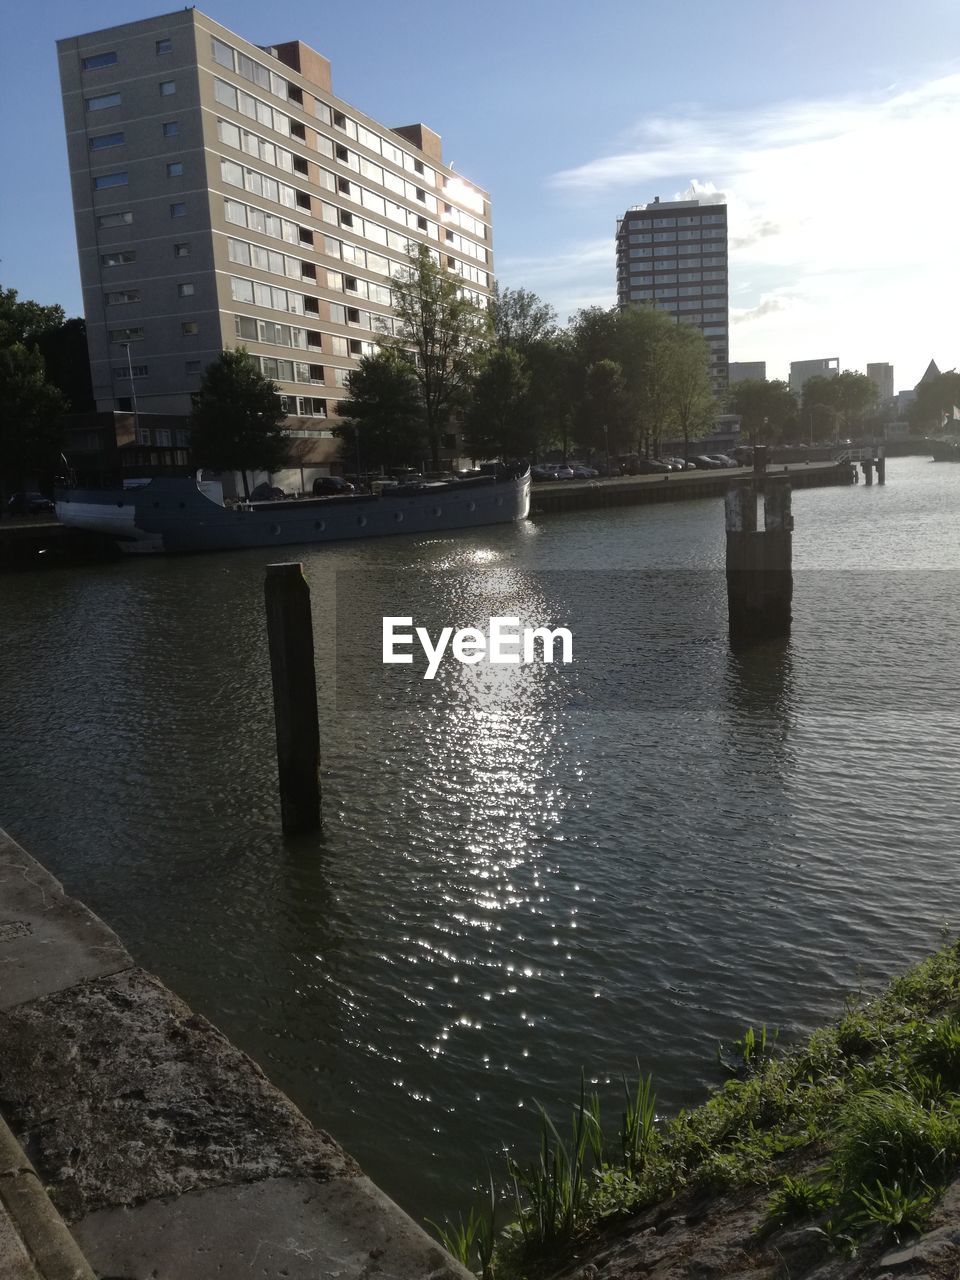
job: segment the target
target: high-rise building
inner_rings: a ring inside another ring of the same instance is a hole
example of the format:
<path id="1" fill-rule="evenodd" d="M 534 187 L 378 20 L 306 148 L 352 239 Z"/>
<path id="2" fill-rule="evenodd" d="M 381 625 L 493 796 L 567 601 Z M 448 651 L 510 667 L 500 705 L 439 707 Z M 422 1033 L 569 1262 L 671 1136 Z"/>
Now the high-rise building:
<path id="1" fill-rule="evenodd" d="M 329 425 L 356 359 L 375 350 L 382 326 L 393 332 L 391 277 L 405 264 L 408 244 L 423 244 L 469 295 L 484 304 L 492 286 L 491 222 L 488 195 L 443 164 L 440 137 L 422 124 L 388 129 L 333 95 L 329 60 L 298 41 L 259 48 L 191 7 L 57 42 L 91 366 L 98 411 L 137 408 L 141 414 L 187 414 L 205 366 L 224 349 L 243 344 L 282 391 L 299 462 L 328 463 L 338 450 Z"/>
<path id="2" fill-rule="evenodd" d="M 867 377 L 874 383 L 877 388 L 879 400 L 882 402 L 891 400 L 894 395 L 894 373 L 893 366 L 888 363 L 868 363 L 866 369 Z"/>
<path id="3" fill-rule="evenodd" d="M 678 322 L 697 325 L 708 344 L 711 379 L 715 390 L 724 390 L 728 381 L 728 288 L 727 205 L 707 197 L 692 200 L 662 201 L 657 197 L 653 202 L 628 209 L 617 224 L 617 293 L 619 306 L 648 303 L 671 314 Z"/>
<path id="4" fill-rule="evenodd" d="M 766 361 L 757 361 L 755 362 L 729 362 L 729 385 L 748 380 L 766 381 Z"/>
<path id="5" fill-rule="evenodd" d="M 790 362 L 789 389 L 796 395 L 801 395 L 806 382 L 813 377 L 824 377 L 831 378 L 839 376 L 839 357 L 834 357 L 810 360 Z"/>

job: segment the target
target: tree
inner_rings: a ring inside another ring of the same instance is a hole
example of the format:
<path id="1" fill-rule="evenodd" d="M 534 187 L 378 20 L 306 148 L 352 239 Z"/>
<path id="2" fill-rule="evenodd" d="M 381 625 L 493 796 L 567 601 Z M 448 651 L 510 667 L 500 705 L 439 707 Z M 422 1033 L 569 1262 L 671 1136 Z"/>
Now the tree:
<path id="1" fill-rule="evenodd" d="M 862 373 L 845 369 L 834 381 L 834 404 L 841 417 L 847 432 L 857 432 L 866 414 L 878 403 L 879 391 L 874 381 Z"/>
<path id="2" fill-rule="evenodd" d="M 59 390 L 46 381 L 43 358 L 37 350 L 16 342 L 0 349 L 0 475 L 15 482 L 22 482 L 25 476 L 34 471 L 56 466 L 61 445 L 60 419 L 66 408 L 66 403 Z M 2 486 L 0 486 L 0 511 L 2 511 Z"/>
<path id="3" fill-rule="evenodd" d="M 417 245 L 409 252 L 410 266 L 393 277 L 393 307 L 398 323 L 394 344 L 413 351 L 416 359 L 414 371 L 418 383 L 428 444 L 434 470 L 439 469 L 439 454 L 442 435 L 453 413 L 464 406 L 488 330 L 488 318 L 482 310 L 466 297 L 456 280 L 442 270 L 425 245 Z"/>
<path id="4" fill-rule="evenodd" d="M 288 441 L 281 427 L 285 417 L 276 384 L 265 377 L 243 347 L 224 351 L 206 369 L 199 390 L 194 397 L 190 423 L 192 435 L 191 445 L 195 465 L 219 471 L 236 470 L 241 472 L 245 497 L 249 497 L 247 470 L 276 471 L 287 461 Z"/>
<path id="5" fill-rule="evenodd" d="M 787 383 L 780 380 L 746 379 L 735 384 L 729 389 L 727 400 L 730 410 L 741 417 L 741 428 L 754 444 L 766 444 L 789 437 L 794 432 L 797 419 L 797 402 Z"/>
<path id="6" fill-rule="evenodd" d="M 465 422 L 469 451 L 474 458 L 498 457 L 503 459 L 527 457 L 535 450 L 536 441 L 529 414 L 528 398 L 530 375 L 524 358 L 516 349 L 508 346 L 492 348 L 485 356 L 473 384 L 471 399 L 465 413 Z"/>
<path id="7" fill-rule="evenodd" d="M 916 398 L 907 411 L 911 432 L 937 434 L 943 430 L 945 416 L 952 423 L 954 406 L 960 408 L 960 372 L 951 369 L 926 382 L 922 382 L 917 386 Z"/>
<path id="8" fill-rule="evenodd" d="M 356 368 L 348 377 L 349 399 L 340 402 L 339 411 L 345 421 L 334 433 L 343 440 L 352 442 L 367 467 L 392 468 L 419 462 L 424 455 L 426 436 L 418 383 L 410 358 L 396 347 L 387 347 L 370 356 L 361 357 Z"/>
<path id="9" fill-rule="evenodd" d="M 682 433 L 684 442 L 683 457 L 688 457 L 690 437 L 704 434 L 716 414 L 716 403 L 712 390 L 709 373 L 707 344 L 700 331 L 688 325 L 677 325 L 670 344 L 671 361 L 670 396 L 672 403 L 672 423 Z"/>
<path id="10" fill-rule="evenodd" d="M 608 454 L 611 449 L 615 454 L 625 451 L 629 443 L 631 430 L 628 398 L 626 393 L 622 369 L 615 360 L 603 359 L 590 366 L 586 372 L 585 416 L 581 429 L 581 441 L 592 449 L 603 448 Z"/>
<path id="11" fill-rule="evenodd" d="M 550 339 L 556 331 L 556 314 L 553 308 L 530 291 L 521 288 L 517 290 L 503 289 L 496 282 L 489 306 L 490 321 L 494 339 L 500 347 L 513 349 L 525 356 L 533 345 Z"/>
<path id="12" fill-rule="evenodd" d="M 811 436 L 818 435 L 821 439 L 839 435 L 841 423 L 847 432 L 856 432 L 866 414 L 877 401 L 878 393 L 876 385 L 866 375 L 850 370 L 845 370 L 834 378 L 819 376 L 808 379 L 803 388 L 802 402 L 804 419 L 810 428 Z"/>
<path id="13" fill-rule="evenodd" d="M 65 318 L 63 308 L 58 304 L 45 306 L 30 300 L 18 301 L 18 294 L 16 289 L 0 289 L 0 350 L 17 344 L 33 346 L 40 335 L 63 326 Z"/>
<path id="14" fill-rule="evenodd" d="M 89 360 L 85 321 L 81 316 L 66 320 L 61 326 L 45 329 L 36 335 L 35 343 L 43 356 L 48 380 L 62 392 L 69 405 L 69 410 L 74 413 L 92 412 L 95 408 Z"/>

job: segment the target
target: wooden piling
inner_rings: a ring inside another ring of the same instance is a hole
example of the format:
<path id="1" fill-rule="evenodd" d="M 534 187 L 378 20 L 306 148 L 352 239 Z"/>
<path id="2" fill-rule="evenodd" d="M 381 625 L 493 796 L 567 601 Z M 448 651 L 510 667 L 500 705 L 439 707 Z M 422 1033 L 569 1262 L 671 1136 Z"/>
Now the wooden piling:
<path id="1" fill-rule="evenodd" d="M 882 448 L 880 450 L 876 462 L 877 482 L 880 486 L 885 484 L 885 463 L 886 459 Z"/>
<path id="2" fill-rule="evenodd" d="M 792 532 L 791 492 L 789 479 L 767 475 L 764 479 L 764 529 L 757 530 L 757 480 L 732 485 L 726 494 L 726 568 L 729 631 L 732 640 L 750 642 L 778 637 L 789 634 L 792 618 Z"/>
<path id="3" fill-rule="evenodd" d="M 873 469 L 874 463 L 872 459 L 867 458 L 862 460 L 861 467 L 863 472 L 865 485 L 871 486 L 873 482 Z"/>
<path id="4" fill-rule="evenodd" d="M 274 702 L 282 828 L 288 835 L 316 830 L 321 824 L 319 769 L 319 733 L 310 592 L 300 563 L 268 564 L 265 582 L 265 602 Z"/>

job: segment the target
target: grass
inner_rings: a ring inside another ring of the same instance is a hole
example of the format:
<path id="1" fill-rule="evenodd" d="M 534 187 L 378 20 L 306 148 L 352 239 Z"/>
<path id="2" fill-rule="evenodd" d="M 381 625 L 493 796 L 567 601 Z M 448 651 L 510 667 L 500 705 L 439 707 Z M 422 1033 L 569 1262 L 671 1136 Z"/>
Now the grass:
<path id="1" fill-rule="evenodd" d="M 539 1107 L 538 1147 L 527 1161 L 508 1155 L 506 1187 L 498 1191 L 491 1177 L 486 1207 L 436 1229 L 447 1249 L 486 1280 L 514 1280 L 535 1275 L 570 1252 L 572 1244 L 607 1220 L 637 1212 L 692 1187 L 717 1191 L 752 1186 L 768 1191 L 766 1231 L 797 1222 L 808 1222 L 833 1249 L 850 1254 L 870 1232 L 897 1241 L 922 1227 L 960 1159 L 960 945 L 948 945 L 895 981 L 874 1001 L 852 1003 L 834 1026 L 816 1032 L 805 1045 L 788 1053 L 775 1049 L 776 1036 L 750 1028 L 718 1059 L 730 1077 L 698 1107 L 658 1122 L 652 1078 L 639 1073 L 634 1083 L 624 1082 L 624 1104 L 615 1134 L 605 1133 L 599 1096 L 587 1093 L 583 1077 L 567 1134 Z M 782 1172 L 788 1156 L 815 1170 L 808 1176 Z"/>

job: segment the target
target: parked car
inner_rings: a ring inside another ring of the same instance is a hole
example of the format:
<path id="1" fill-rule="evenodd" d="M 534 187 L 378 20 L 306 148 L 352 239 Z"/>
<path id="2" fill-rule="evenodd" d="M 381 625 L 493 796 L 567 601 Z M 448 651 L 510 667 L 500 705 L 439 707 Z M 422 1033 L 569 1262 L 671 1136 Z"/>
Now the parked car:
<path id="1" fill-rule="evenodd" d="M 719 453 L 715 453 L 708 456 L 718 461 L 722 467 L 735 468 L 739 465 L 735 459 L 725 454 Z"/>
<path id="2" fill-rule="evenodd" d="M 318 477 L 313 481 L 312 490 L 314 496 L 320 496 L 342 494 L 355 492 L 355 486 L 341 477 L 331 475 Z"/>
<path id="3" fill-rule="evenodd" d="M 569 466 L 563 465 L 559 465 L 556 470 L 557 478 L 561 480 L 574 479 L 574 472 Z"/>
<path id="4" fill-rule="evenodd" d="M 250 492 L 250 501 L 264 501 L 281 500 L 288 496 L 281 488 L 272 485 L 267 482 L 261 482 Z"/>
<path id="5" fill-rule="evenodd" d="M 39 492 L 32 491 L 14 493 L 8 501 L 8 511 L 12 514 L 34 514 L 51 512 L 55 510 L 54 503 Z"/>
<path id="6" fill-rule="evenodd" d="M 635 462 L 636 469 L 634 474 L 657 474 L 670 472 L 672 469 L 669 464 L 658 459 L 640 458 Z"/>
<path id="7" fill-rule="evenodd" d="M 590 479 L 594 478 L 599 474 L 597 470 L 591 467 L 581 464 L 573 464 L 570 467 L 575 479 Z"/>
<path id="8" fill-rule="evenodd" d="M 560 479 L 556 468 L 548 464 L 536 464 L 531 467 L 531 477 L 533 481 L 540 482 L 555 481 Z"/>
<path id="9" fill-rule="evenodd" d="M 707 455 L 694 455 L 692 461 L 697 469 L 707 470 L 722 469 L 724 464 L 717 460 Z M 691 461 L 691 458 L 686 461 Z"/>

